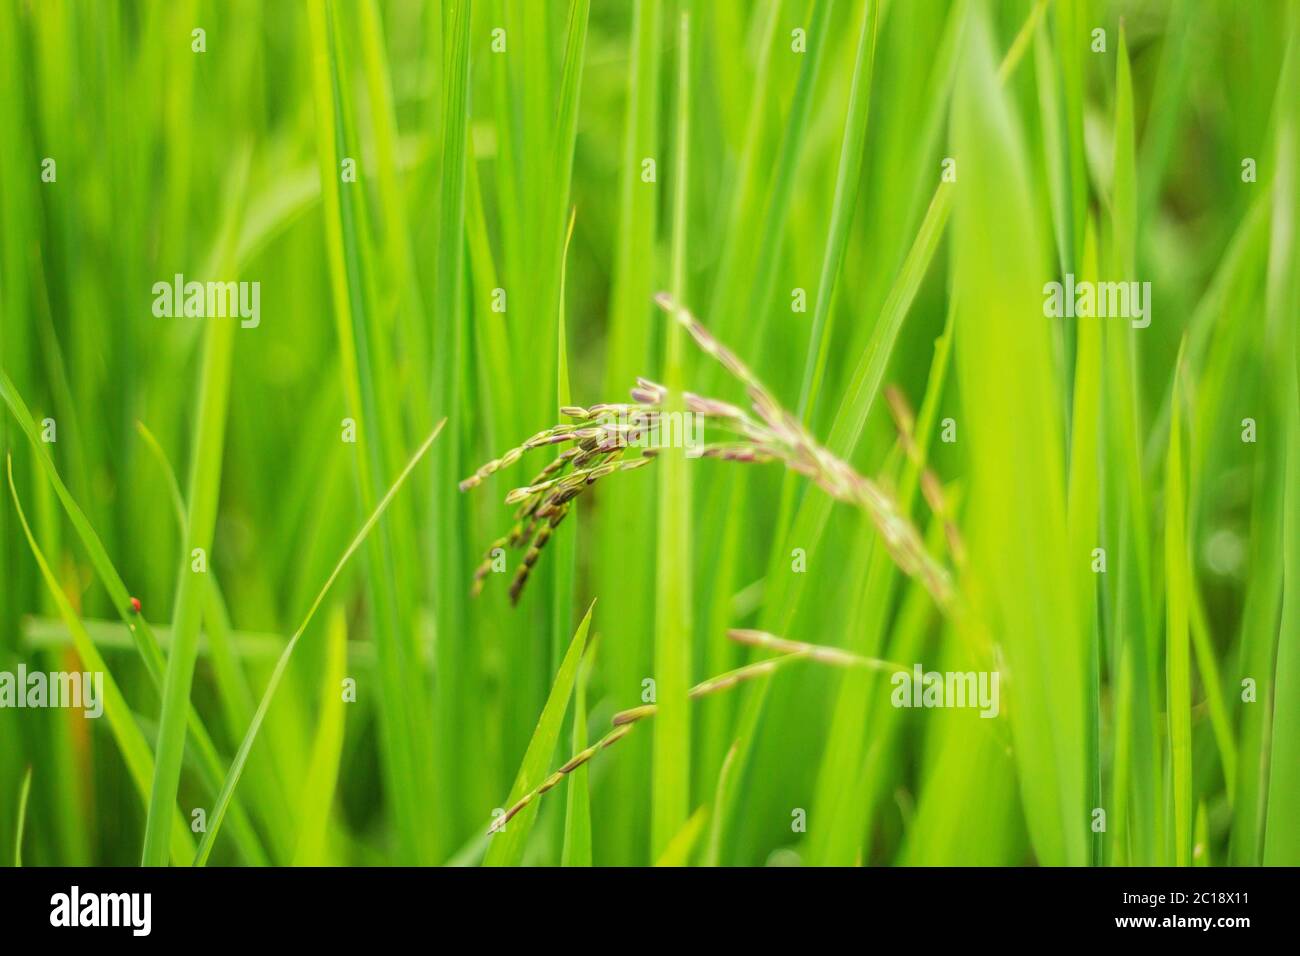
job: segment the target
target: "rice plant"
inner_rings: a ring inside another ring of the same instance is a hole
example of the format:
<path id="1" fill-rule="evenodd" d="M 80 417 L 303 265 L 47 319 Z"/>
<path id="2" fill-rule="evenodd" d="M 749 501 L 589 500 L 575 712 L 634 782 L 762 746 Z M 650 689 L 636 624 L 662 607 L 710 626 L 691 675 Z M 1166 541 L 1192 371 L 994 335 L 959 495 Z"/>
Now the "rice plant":
<path id="1" fill-rule="evenodd" d="M 1285 0 L 312 0 L 0 1 L 0 581 L 0 860 L 17 865 L 1300 865 L 1300 7 Z"/>

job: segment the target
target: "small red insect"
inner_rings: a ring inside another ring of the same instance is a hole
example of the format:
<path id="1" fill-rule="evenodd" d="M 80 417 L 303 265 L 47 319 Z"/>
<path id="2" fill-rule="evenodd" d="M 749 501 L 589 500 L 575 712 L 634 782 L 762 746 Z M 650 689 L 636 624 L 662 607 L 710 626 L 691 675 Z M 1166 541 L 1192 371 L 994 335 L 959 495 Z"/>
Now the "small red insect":
<path id="1" fill-rule="evenodd" d="M 139 599 L 135 597 L 130 597 L 130 605 L 132 612 L 138 615 L 141 611 L 141 603 Z"/>

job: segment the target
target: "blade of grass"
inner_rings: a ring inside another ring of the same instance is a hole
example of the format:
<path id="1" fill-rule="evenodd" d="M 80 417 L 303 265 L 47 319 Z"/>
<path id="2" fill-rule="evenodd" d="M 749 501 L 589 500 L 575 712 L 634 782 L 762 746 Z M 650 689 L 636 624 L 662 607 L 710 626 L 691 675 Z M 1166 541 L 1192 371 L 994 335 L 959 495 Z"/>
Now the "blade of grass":
<path id="1" fill-rule="evenodd" d="M 1086 644 L 1074 588 L 1060 586 L 1073 580 L 1066 523 L 1064 439 L 1059 413 L 1062 391 L 1052 351 L 1051 328 L 1042 315 L 1043 277 L 1048 259 L 1032 210 L 1023 133 L 1011 99 L 999 86 L 986 15 L 972 7 L 962 71 L 953 96 L 953 146 L 962 166 L 954 204 L 955 359 L 963 400 L 971 483 L 965 518 L 973 611 L 970 621 L 996 636 L 1015 695 L 1008 707 L 1017 761 L 1034 770 L 1020 775 L 1020 790 L 1035 855 L 1045 865 L 1082 865 L 1086 860 L 1086 773 L 1083 748 L 1061 748 L 1060 740 L 1085 741 Z M 1051 674 L 1050 685 L 1031 676 Z"/>
<path id="2" fill-rule="evenodd" d="M 1278 643 L 1272 739 L 1263 863 L 1268 866 L 1300 865 L 1300 836 L 1294 823 L 1300 810 L 1300 680 L 1300 489 L 1300 371 L 1297 367 L 1295 330 L 1292 322 L 1291 344 L 1287 358 L 1290 366 L 1283 392 L 1290 408 L 1286 414 L 1287 445 L 1286 460 L 1287 489 L 1283 517 L 1284 567 L 1283 604 Z M 1292 306 L 1300 304 L 1300 297 L 1292 297 Z"/>
<path id="3" fill-rule="evenodd" d="M 1287 569 L 1285 528 L 1287 500 L 1292 494 L 1286 475 L 1297 445 L 1290 440 L 1255 447 L 1249 564 L 1250 572 L 1241 619 L 1237 670 L 1238 680 L 1250 679 L 1256 683 L 1256 699 L 1242 704 L 1238 731 L 1240 763 L 1233 813 L 1228 862 L 1234 866 L 1257 865 L 1263 860 L 1267 800 L 1272 782 L 1269 769 L 1275 693 L 1276 654 Z M 1271 387 L 1262 398 L 1275 390 L 1278 394 L 1267 406 L 1287 424 L 1285 410 L 1289 407 L 1283 386 L 1290 374 L 1283 359 L 1285 336 L 1278 334 L 1295 325 L 1285 320 L 1282 278 L 1288 274 L 1283 241 L 1274 241 L 1271 231 L 1291 221 L 1294 246 L 1294 214 L 1288 211 L 1286 199 L 1273 190 L 1260 191 L 1232 242 L 1220 272 L 1229 272 L 1232 279 L 1214 283 L 1204 298 L 1206 327 L 1217 314 L 1229 315 L 1227 301 L 1239 271 L 1247 275 L 1262 261 L 1266 277 L 1264 308 L 1268 317 L 1264 364 Z M 1276 85 L 1277 129 L 1279 134 L 1286 124 L 1283 105 L 1295 102 L 1288 92 L 1296 86 L 1295 24 L 1291 25 L 1291 47 Z M 1289 163 L 1284 160 L 1273 175 L 1282 178 L 1283 188 L 1294 191 L 1294 155 Z M 1275 155 L 1286 141 L 1280 134 L 1274 147 Z"/>
<path id="4" fill-rule="evenodd" d="M 660 713 L 653 737 L 651 855 L 659 857 L 688 819 L 690 796 L 690 713 L 687 698 L 693 649 L 692 629 L 691 486 L 685 449 L 664 449 L 659 489 L 655 617 L 655 665 L 656 697 Z M 679 21 L 671 272 L 676 302 L 686 302 L 686 239 L 689 185 L 691 35 L 689 15 L 683 12 Z M 682 400 L 685 334 L 679 322 L 673 322 L 667 331 L 664 376 L 670 396 L 666 412 L 680 416 L 683 436 L 688 428 Z"/>
<path id="5" fill-rule="evenodd" d="M 1197 670 L 1204 686 L 1213 734 L 1222 765 L 1227 800 L 1231 803 L 1237 790 L 1238 745 L 1233 736 L 1230 716 L 1224 697 L 1222 676 L 1216 656 L 1215 644 L 1197 582 L 1195 567 L 1189 566 L 1190 609 L 1190 622 L 1192 642 Z M 1191 423 L 1194 432 L 1196 423 Z"/>
<path id="6" fill-rule="evenodd" d="M 330 810 L 334 799 L 343 744 L 345 719 L 342 686 L 347 667 L 347 639 L 346 618 L 341 608 L 336 606 L 328 618 L 326 640 L 326 664 L 324 669 L 319 709 L 320 719 L 308 769 L 297 805 L 299 816 L 297 843 L 293 858 L 295 866 L 321 866 L 328 862 L 326 841 Z"/>
<path id="7" fill-rule="evenodd" d="M 870 744 L 879 742 L 886 729 L 864 722 L 863 715 L 870 713 L 874 685 L 864 673 L 846 673 L 841 680 L 812 808 L 817 819 L 828 821 L 812 831 L 806 855 L 811 865 L 852 865 L 861 848 L 872 806 L 861 772 Z M 875 539 L 870 554 L 865 586 L 847 618 L 851 623 L 844 647 L 859 654 L 875 654 L 885 639 L 891 591 L 899 574 L 884 545 Z M 913 437 L 920 459 L 908 461 L 898 485 L 898 500 L 901 513 L 911 512 L 933 431 L 938 403 L 944 391 L 949 366 L 954 312 L 950 307 L 942 336 L 936 341 L 927 388 Z"/>
<path id="8" fill-rule="evenodd" d="M 77 652 L 88 673 L 103 673 L 103 707 L 112 733 L 137 791 L 147 808 L 150 798 L 150 782 L 154 774 L 154 761 L 147 742 L 136 722 L 112 674 L 95 648 L 37 543 L 20 502 L 13 477 L 12 456 L 6 455 L 7 477 L 10 493 L 18 519 L 45 582 L 58 607 L 60 614 L 72 635 Z M 192 851 L 192 841 L 184 817 L 174 803 L 168 816 L 167 849 L 174 862 L 182 863 Z"/>
<path id="9" fill-rule="evenodd" d="M 721 235 L 722 246 L 707 315 L 718 316 L 725 308 L 729 308 L 735 294 L 743 289 L 742 252 L 755 234 L 761 209 L 758 182 L 758 170 L 767 124 L 772 121 L 769 89 L 772 78 L 777 29 L 781 21 L 782 0 L 768 0 L 763 9 L 756 62 L 743 142 L 732 179 L 724 228 Z"/>
<path id="10" fill-rule="evenodd" d="M 1167 706 L 1171 763 L 1170 795 L 1172 804 L 1173 836 L 1173 859 L 1177 866 L 1191 865 L 1193 784 L 1192 773 L 1190 646 L 1188 612 L 1190 597 L 1187 544 L 1185 535 L 1186 509 L 1183 487 L 1181 383 L 1182 354 L 1181 348 L 1174 376 L 1174 395 L 1165 479 L 1165 545 Z"/>
<path id="11" fill-rule="evenodd" d="M 551 636 L 552 642 L 551 657 L 552 667 L 557 667 L 564 653 L 562 634 L 570 634 L 572 625 L 576 557 L 577 501 L 568 505 L 568 529 L 554 536 L 552 569 L 553 577 Z M 558 306 L 556 312 L 556 336 L 557 356 L 556 395 L 557 409 L 571 404 L 566 326 L 565 292 L 567 272 L 568 253 L 576 217 L 576 210 L 571 214 L 564 241 L 560 269 L 560 288 Z"/>
<path id="12" fill-rule="evenodd" d="M 165 664 L 160 644 L 145 616 L 133 614 L 128 589 L 111 561 L 101 540 L 63 481 L 50 456 L 30 411 L 7 374 L 0 368 L 0 395 L 23 431 L 85 549 L 99 578 L 142 660 L 154 686 L 161 691 Z M 216 750 L 195 709 L 191 706 L 189 714 L 190 729 L 198 754 L 205 786 L 214 796 L 219 787 L 221 772 Z M 241 805 L 235 804 L 232 815 L 232 831 L 243 859 L 253 865 L 267 865 L 268 859 Z"/>
<path id="13" fill-rule="evenodd" d="M 1117 632 L 1122 635 L 1117 734 L 1126 751 L 1115 772 L 1117 813 L 1112 816 L 1116 864 L 1162 864 L 1164 821 L 1159 733 L 1159 630 L 1153 588 L 1150 525 L 1142 451 L 1143 420 L 1138 380 L 1135 330 L 1128 323 L 1104 325 L 1108 458 L 1104 505 L 1117 573 L 1111 575 Z M 1126 282 L 1136 275 L 1137 226 L 1133 99 L 1125 30 L 1121 27 L 1116 70 L 1113 189 L 1111 199 L 1111 243 L 1103 268 L 1110 278 Z"/>
<path id="14" fill-rule="evenodd" d="M 32 767 L 28 765 L 19 791 L 17 820 L 15 829 L 14 860 L 14 865 L 17 869 L 22 867 L 22 847 L 25 831 L 26 815 L 32 780 Z"/>
<path id="15" fill-rule="evenodd" d="M 849 231 L 857 204 L 866 144 L 880 4 L 877 0 L 869 0 L 863 6 L 847 114 L 844 123 L 828 232 L 819 275 L 813 316 L 796 413 L 807 424 L 813 420 L 830 351 L 834 314 L 832 305 L 849 238 Z M 787 472 L 782 479 L 774 546 L 768 569 L 768 579 L 777 580 L 778 564 L 786 559 L 785 540 L 797 495 L 798 482 L 795 473 Z M 842 737 L 827 748 L 835 751 L 837 760 L 844 759 L 847 743 Z M 851 684 L 866 687 L 859 678 L 848 677 L 841 685 L 842 689 Z M 836 725 L 846 730 L 842 710 L 837 710 Z M 853 705 L 841 695 L 836 708 L 846 708 Z M 848 836 L 843 829 L 833 829 L 839 836 Z M 838 787 L 837 795 L 844 794 L 846 788 Z M 860 629 L 859 634 L 872 630 L 868 627 Z M 738 497 L 743 489 L 737 486 L 735 493 Z"/>
<path id="16" fill-rule="evenodd" d="M 1192 854 L 1192 861 L 1194 866 L 1207 867 L 1211 866 L 1209 830 L 1206 804 L 1204 800 L 1198 802 L 1195 831 L 1195 842 Z"/>
<path id="17" fill-rule="evenodd" d="M 1085 163 L 1084 112 L 1085 81 L 1083 59 L 1087 55 L 1084 37 L 1089 35 L 1087 0 L 1058 0 L 1054 7 L 1055 21 L 1054 37 L 1057 49 L 1055 59 L 1061 75 L 1060 84 L 1064 106 L 1063 115 L 1066 137 L 1069 196 L 1069 229 L 1064 233 L 1070 239 L 1062 257 L 1067 262 L 1075 262 L 1083 244 L 1087 213 L 1088 191 L 1088 173 Z"/>
<path id="18" fill-rule="evenodd" d="M 568 867 L 590 867 L 592 863 L 591 813 L 588 768 L 584 765 L 575 769 L 569 776 L 566 803 L 565 826 L 560 865 Z M 575 683 L 573 720 L 572 747 L 574 754 L 583 751 L 588 745 L 588 731 L 587 688 L 595 656 L 595 638 L 586 653 Z"/>
<path id="19" fill-rule="evenodd" d="M 708 818 L 708 805 L 702 805 L 693 813 L 678 832 L 669 842 L 664 851 L 655 861 L 655 867 L 683 867 L 688 866 L 700 837 L 704 833 Z"/>
<path id="20" fill-rule="evenodd" d="M 389 64 L 384 42 L 384 27 L 377 0 L 366 0 L 354 8 L 360 33 L 366 86 L 372 108 L 370 115 L 374 130 L 374 141 L 379 173 L 375 178 L 383 211 L 385 261 L 391 287 L 399 291 L 389 299 L 397 313 L 397 322 L 412 365 L 428 352 L 427 332 L 420 318 L 425 314 L 419 286 L 414 277 L 415 272 L 401 178 L 398 172 L 398 135 Z M 421 376 L 412 373 L 409 378 L 413 389 L 421 390 Z M 428 396 L 422 391 L 416 391 L 416 401 L 423 406 Z"/>
<path id="21" fill-rule="evenodd" d="M 642 159 L 659 156 L 661 0 L 637 0 L 633 7 L 626 80 L 626 110 L 619 156 L 618 208 L 606 346 L 604 387 L 607 394 L 622 394 L 645 369 L 645 356 L 652 353 L 651 296 L 654 289 L 659 193 L 657 185 L 641 181 Z M 600 545 L 596 593 L 618 594 L 621 618 L 620 639 L 609 643 L 604 652 L 603 677 L 612 687 L 637 687 L 651 671 L 653 664 L 653 593 L 647 588 L 626 586 L 628 581 L 650 581 L 653 573 L 654 510 L 635 489 L 616 482 L 607 488 L 596 520 Z M 644 734 L 629 744 L 633 754 L 611 769 L 604 811 L 593 819 L 598 862 L 631 865 L 648 859 L 648 834 L 645 820 L 645 794 L 649 792 L 650 740 Z"/>
<path id="22" fill-rule="evenodd" d="M 496 313 L 487 306 L 500 287 L 486 223 L 482 185 L 472 154 L 467 160 L 466 219 L 471 275 L 473 279 L 473 307 L 475 343 L 480 363 L 481 401 L 486 422 L 485 439 L 488 447 L 496 447 L 524 430 L 516 422 L 516 385 L 513 379 L 512 362 L 505 322 L 507 315 Z"/>
<path id="23" fill-rule="evenodd" d="M 807 131 L 814 103 L 814 94 L 827 46 L 827 37 L 831 30 L 831 0 L 814 0 L 807 33 L 808 47 L 803 55 L 797 82 L 768 191 L 759 246 L 751 272 L 750 295 L 725 303 L 721 313 L 714 318 L 721 339 L 745 347 L 759 347 L 764 341 L 769 318 L 770 306 L 779 270 L 778 264 L 792 201 L 800 157 L 807 139 Z"/>
<path id="24" fill-rule="evenodd" d="M 1289 8 L 1289 39 L 1279 89 L 1292 91 L 1279 100 L 1273 218 L 1266 292 L 1266 311 L 1270 337 L 1278 347 L 1273 350 L 1271 374 L 1285 434 L 1285 471 L 1282 538 L 1283 602 L 1277 642 L 1275 690 L 1263 863 L 1270 866 L 1300 865 L 1300 828 L 1294 824 L 1300 816 L 1300 333 L 1297 329 L 1297 317 L 1300 313 L 1300 184 L 1297 180 L 1297 167 L 1300 163 L 1300 103 L 1294 95 L 1300 66 L 1300 10 Z"/>
<path id="25" fill-rule="evenodd" d="M 1139 158 L 1139 214 L 1143 221 L 1148 220 L 1158 198 L 1176 128 L 1187 94 L 1187 87 L 1196 39 L 1206 28 L 1201 20 L 1203 12 L 1212 8 L 1186 0 L 1174 0 L 1164 32 L 1165 38 L 1148 112 L 1148 121 Z"/>
<path id="26" fill-rule="evenodd" d="M 704 849 L 703 866 L 715 867 L 720 865 L 726 831 L 716 811 L 728 805 L 735 786 L 733 773 L 739 748 L 739 740 L 731 745 L 722 761 L 718 774 L 714 800 L 714 812 L 710 821 L 708 840 Z"/>
<path id="27" fill-rule="evenodd" d="M 161 866 L 167 864 L 169 820 L 178 792 L 190 704 L 190 698 L 200 622 L 206 599 L 206 569 L 211 557 L 219 498 L 236 324 L 228 320 L 209 320 L 206 331 L 197 403 L 196 436 L 190 468 L 187 518 L 183 554 L 203 556 L 180 570 L 174 615 L 174 642 L 164 675 L 153 781 L 141 859 L 145 866 Z M 224 228 L 221 259 L 224 266 L 229 266 L 247 179 L 249 160 L 245 151 L 234 170 L 228 195 L 234 199 Z"/>
<path id="28" fill-rule="evenodd" d="M 544 293 L 540 301 L 547 314 L 558 314 L 564 280 L 565 262 L 572 233 L 572 219 L 569 200 L 575 152 L 580 96 L 586 53 L 590 0 L 571 0 L 568 13 L 559 104 L 554 124 L 551 146 L 553 178 L 544 194 L 550 201 L 547 206 L 546 239 L 550 267 L 541 273 Z"/>
<path id="29" fill-rule="evenodd" d="M 1072 578 L 1078 589 L 1082 619 L 1087 636 L 1088 701 L 1088 783 L 1091 807 L 1102 807 L 1101 772 L 1101 649 L 1097 578 L 1090 560 L 1083 559 L 1098 545 L 1100 535 L 1101 431 L 1101 330 L 1096 321 L 1083 320 L 1077 330 L 1071 422 L 1067 500 L 1069 540 L 1076 567 Z M 1081 275 L 1094 282 L 1098 276 L 1095 222 L 1090 219 L 1085 228 Z M 1103 832 L 1093 833 L 1090 864 L 1102 866 L 1106 850 Z M 1047 50 L 1040 33 L 1040 50 Z"/>
<path id="30" fill-rule="evenodd" d="M 903 786 L 906 779 L 901 773 L 906 754 L 904 734 L 908 727 L 894 718 L 897 712 L 888 693 L 882 688 L 872 696 L 865 726 L 874 730 L 858 775 L 849 792 L 861 804 L 855 808 L 849 798 L 841 802 L 841 810 L 849 813 L 848 839 L 834 842 L 847 844 L 858 857 L 852 862 L 861 863 L 864 836 L 871 833 L 872 820 L 883 815 L 882 795 L 889 792 L 890 785 Z M 907 583 L 888 646 L 891 660 L 917 661 L 929 637 L 936 611 L 928 593 L 917 581 Z M 936 517 L 931 522 L 926 534 L 926 547 L 932 553 L 939 553 L 946 535 L 943 521 Z M 1011 769 L 996 759 L 989 766 L 992 777 L 1011 776 Z M 1014 792 L 1014 781 L 1009 789 L 999 778 L 991 789 L 994 795 L 1003 791 Z M 959 497 L 954 493 L 951 497 L 955 504 Z"/>
<path id="31" fill-rule="evenodd" d="M 340 160 L 349 152 L 351 86 L 339 77 L 347 71 L 340 63 L 345 38 L 340 36 L 333 7 L 313 2 L 307 9 L 311 43 L 311 68 L 327 260 L 346 407 L 361 431 L 355 462 L 362 511 L 375 511 L 381 473 L 395 465 L 400 415 L 374 301 L 363 192 L 340 180 Z M 409 522 L 398 520 L 391 529 L 385 524 L 367 546 L 379 670 L 383 690 L 378 704 L 383 766 L 404 862 L 434 863 L 438 856 L 434 826 L 451 826 L 456 817 L 454 809 L 431 816 L 424 812 L 435 790 L 428 754 L 432 750 L 418 672 L 411 666 L 417 630 L 411 623 L 417 549 L 409 538 Z M 432 580 L 446 587 L 457 580 L 455 568 L 443 567 L 435 549 Z M 458 537 L 453 520 L 442 523 L 435 480 L 431 512 L 446 536 Z M 445 302 L 456 311 L 459 301 L 459 286 Z M 452 457 L 456 445 L 454 435 L 443 445 L 452 447 L 438 461 Z M 441 651 L 456 647 L 455 640 L 437 641 Z M 457 230 L 454 245 L 460 251 L 464 232 Z M 458 353 L 459 338 L 452 340 L 450 352 Z M 463 161 L 465 144 L 461 139 L 458 156 Z M 458 675 L 464 668 L 438 672 Z"/>
<path id="32" fill-rule="evenodd" d="M 577 501 L 569 505 L 571 531 L 562 535 L 555 543 L 551 633 L 553 643 L 551 658 L 554 667 L 559 667 L 564 649 L 558 645 L 559 635 L 571 626 L 576 571 Z M 561 860 L 562 866 L 592 866 L 590 795 L 585 767 L 568 782 Z M 556 319 L 557 341 L 557 408 L 571 404 L 566 326 L 567 263 L 576 215 L 576 209 L 569 219 L 561 262 L 559 297 Z M 572 739 L 575 751 L 586 747 L 587 721 L 586 688 L 594 647 L 583 660 L 575 683 L 572 722 Z"/>
<path id="33" fill-rule="evenodd" d="M 434 774 L 426 781 L 428 789 L 408 790 L 403 813 L 417 827 L 435 793 L 446 793 L 450 807 L 435 816 L 437 859 L 451 852 L 478 811 L 470 802 L 476 787 L 435 788 L 435 780 L 449 781 L 476 764 L 461 731 L 475 704 L 471 645 L 466 639 L 464 596 L 468 588 L 464 573 L 463 512 L 456 493 L 459 465 L 461 404 L 459 387 L 471 377 L 465 343 L 464 284 L 466 167 L 468 160 L 470 108 L 469 89 L 472 6 L 469 0 L 454 0 L 433 13 L 443 17 L 439 185 L 434 295 L 432 393 L 437 411 L 451 422 L 451 430 L 431 470 L 428 497 L 430 526 L 439 530 L 432 544 L 427 578 L 436 616 L 436 692 L 434 698 Z M 405 749 L 401 763 L 393 765 L 393 778 L 404 772 L 403 766 L 428 765 L 427 754 L 417 747 Z M 409 711 L 405 719 L 420 721 Z"/>
<path id="34" fill-rule="evenodd" d="M 208 828 L 198 849 L 194 864 L 202 866 L 206 863 L 226 812 L 229 807 L 251 749 L 296 647 L 330 589 L 353 554 L 358 550 L 414 469 L 440 434 L 445 423 L 443 419 L 434 429 L 412 456 L 344 551 L 281 653 L 249 727 L 230 766 L 208 821 Z"/>
<path id="35" fill-rule="evenodd" d="M 506 804 L 510 807 L 540 781 L 545 775 L 559 738 L 564 716 L 572 693 L 585 647 L 594 604 L 593 600 L 578 627 L 558 671 L 532 739 L 529 744 Z M 522 860 L 528 836 L 536 819 L 537 805 L 524 807 L 511 821 L 493 824 L 494 834 L 484 861 L 484 866 L 517 866 Z M 503 815 L 497 821 L 506 821 Z"/>
<path id="36" fill-rule="evenodd" d="M 209 651 L 228 733 L 236 739 L 250 721 L 253 713 L 252 694 L 244 674 L 233 654 L 230 624 L 221 587 L 214 570 L 208 568 L 207 599 L 203 614 L 208 639 L 206 648 L 200 646 L 199 653 Z M 281 771 L 282 753 L 264 753 L 256 763 L 256 798 L 250 803 L 259 813 L 269 832 L 275 836 L 291 827 L 293 818 L 286 800 Z M 178 531 L 183 539 L 186 522 L 186 505 L 173 469 L 161 445 L 151 431 L 142 422 L 136 421 L 136 429 L 157 462 L 166 482 L 174 509 Z"/>
<path id="37" fill-rule="evenodd" d="M 799 399 L 796 412 L 806 423 L 811 421 L 829 353 L 834 313 L 831 307 L 837 280 L 841 271 L 850 228 L 856 206 L 866 144 L 880 4 L 879 0 L 867 0 L 863 9 L 847 114 L 842 138 L 826 246 L 822 262 Z"/>

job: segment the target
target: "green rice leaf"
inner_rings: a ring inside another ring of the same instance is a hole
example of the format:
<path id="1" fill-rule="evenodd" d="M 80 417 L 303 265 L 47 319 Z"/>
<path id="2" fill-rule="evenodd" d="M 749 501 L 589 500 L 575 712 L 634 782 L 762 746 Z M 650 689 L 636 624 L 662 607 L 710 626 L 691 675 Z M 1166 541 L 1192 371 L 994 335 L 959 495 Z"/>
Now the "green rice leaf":
<path id="1" fill-rule="evenodd" d="M 85 629 L 63 590 L 34 537 L 19 499 L 13 476 L 12 456 L 6 455 L 6 467 L 9 490 L 21 527 L 60 614 L 72 635 L 75 647 L 87 672 L 104 674 L 103 698 L 104 714 L 138 793 L 147 809 L 150 799 L 150 781 L 155 773 L 153 755 L 112 674 L 86 633 Z M 192 851 L 192 841 L 185 819 L 174 803 L 168 815 L 167 850 L 174 862 L 182 863 Z"/>
<path id="2" fill-rule="evenodd" d="M 965 516 L 974 618 L 1005 654 L 1008 715 L 1018 761 L 1036 770 L 1020 776 L 1020 790 L 1035 854 L 1046 865 L 1081 865 L 1086 860 L 1086 769 L 1082 748 L 1061 748 L 1060 740 L 1085 740 L 1086 644 L 1073 589 L 1059 586 L 1086 557 L 1070 553 L 1066 523 L 1065 443 L 1059 413 L 1062 392 L 1042 301 L 1047 255 L 1030 206 L 1028 169 L 1021 126 L 1010 98 L 999 87 L 986 18 L 976 9 L 968 25 L 964 61 L 955 92 L 952 136 L 959 167 L 954 206 L 955 359 L 962 396 L 971 485 Z M 1051 674 L 1051 682 L 1027 676 Z"/>
<path id="3" fill-rule="evenodd" d="M 361 546 L 419 462 L 428 451 L 442 430 L 444 422 L 440 422 L 416 451 L 344 551 L 313 601 L 301 623 L 291 636 L 280 655 L 249 727 L 232 762 L 208 821 L 208 828 L 199 846 L 195 860 L 196 865 L 205 865 L 225 815 L 231 803 L 250 752 L 295 649 L 327 594 L 349 560 Z"/>
<path id="4" fill-rule="evenodd" d="M 589 769 L 585 763 L 573 769 L 568 776 L 564 835 L 561 858 L 561 865 L 572 867 L 588 867 L 592 865 L 591 813 L 589 783 Z M 572 753 L 581 753 L 588 745 L 587 722 L 587 687 L 595 656 L 594 638 L 580 667 L 574 690 Z"/>
<path id="5" fill-rule="evenodd" d="M 1191 600 L 1185 525 L 1186 521 L 1183 479 L 1181 385 L 1176 371 L 1174 385 L 1175 391 L 1165 478 L 1165 533 L 1166 625 L 1167 706 L 1171 761 L 1171 793 L 1173 829 L 1173 858 L 1177 866 L 1191 865 L 1193 794 L 1192 767 L 1189 608 Z M 1181 350 L 1176 370 L 1182 367 Z"/>
<path id="6" fill-rule="evenodd" d="M 659 709 L 653 739 L 651 853 L 657 857 L 686 822 L 690 799 L 691 733 L 688 700 L 693 654 L 692 562 L 691 543 L 692 499 L 688 459 L 684 448 L 668 448 L 661 451 L 656 571 L 654 678 Z M 672 245 L 672 281 L 677 302 L 685 301 L 689 175 L 690 114 L 689 110 L 691 29 L 688 14 L 681 14 L 678 36 L 678 76 L 676 106 L 676 150 Z M 665 411 L 682 419 L 681 435 L 688 433 L 683 395 L 685 333 L 677 321 L 667 331 L 664 383 L 671 393 Z"/>
<path id="7" fill-rule="evenodd" d="M 318 725 L 310 760 L 297 805 L 299 822 L 294 860 L 295 866 L 320 866 L 327 864 L 327 828 L 338 780 L 338 772 L 344 740 L 344 708 L 343 681 L 347 672 L 347 639 L 346 618 L 341 608 L 336 606 L 330 614 L 326 627 L 326 664 L 321 685 Z"/>
<path id="8" fill-rule="evenodd" d="M 505 805 L 511 806 L 545 777 L 560 736 L 560 732 L 585 648 L 595 602 L 593 601 L 578 627 L 565 654 Z M 516 866 L 522 862 L 528 836 L 535 821 L 538 807 L 535 800 L 520 810 L 514 818 L 499 825 L 495 820 L 493 836 L 484 861 L 485 866 Z"/>
<path id="9" fill-rule="evenodd" d="M 29 766 L 24 774 L 18 797 L 18 812 L 15 830 L 14 857 L 14 865 L 17 869 L 22 867 L 22 848 L 25 832 L 26 815 L 32 780 L 32 768 Z"/>

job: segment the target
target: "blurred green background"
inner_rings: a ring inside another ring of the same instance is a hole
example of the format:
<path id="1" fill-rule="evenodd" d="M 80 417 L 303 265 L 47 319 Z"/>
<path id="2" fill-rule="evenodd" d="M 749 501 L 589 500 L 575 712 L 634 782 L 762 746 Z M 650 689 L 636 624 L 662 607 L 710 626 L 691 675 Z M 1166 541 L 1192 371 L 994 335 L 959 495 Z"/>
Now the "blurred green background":
<path id="1" fill-rule="evenodd" d="M 891 0 L 0 1 L 0 365 L 8 379 L 0 430 L 17 491 L 0 506 L 0 669 L 83 670 L 75 638 L 80 621 L 125 699 L 117 726 L 67 710 L 0 710 L 0 861 L 14 861 L 24 777 L 31 768 L 21 850 L 24 865 L 139 863 L 151 798 L 165 834 L 173 802 L 190 844 L 172 837 L 171 860 L 186 863 L 275 664 L 337 560 L 438 420 L 448 422 L 306 628 L 257 738 L 210 858 L 218 863 L 477 864 L 492 838 L 579 620 L 594 599 L 586 661 L 533 755 L 548 772 L 608 730 L 612 713 L 641 704 L 650 678 L 661 710 L 510 821 L 519 839 L 489 863 L 946 864 L 1300 863 L 1300 401 L 1296 389 L 1300 15 L 1283 0 Z M 888 488 L 959 583 L 960 611 L 944 614 L 890 559 L 870 519 L 776 465 L 673 461 L 601 482 L 557 529 L 516 608 L 498 574 L 471 600 L 472 570 L 512 521 L 501 499 L 550 460 L 540 451 L 463 495 L 456 482 L 556 420 L 560 404 L 625 401 L 638 375 L 742 404 L 745 391 L 652 304 L 669 288 L 835 453 Z M 687 686 L 766 655 L 727 640 L 727 627 L 748 627 L 926 668 L 1000 671 L 1002 714 L 892 708 L 887 676 L 803 662 L 687 704 Z M 197 638 L 190 726 L 174 802 L 122 740 L 177 741 L 185 710 L 168 709 L 126 595 L 138 598 L 163 651 Z M 1043 317 L 1041 284 L 1065 275 L 1152 283 L 1152 324 Z M 261 323 L 154 316 L 152 286 L 186 279 L 260 282 Z M 883 397 L 888 384 L 918 413 L 911 456 Z M 209 537 L 209 571 L 187 596 L 191 549 Z M 57 425 L 54 443 L 24 430 L 22 408 Z M 917 486 L 924 466 L 943 489 L 939 518 Z M 50 574 L 44 580 L 14 503 L 19 501 Z"/>

